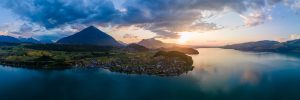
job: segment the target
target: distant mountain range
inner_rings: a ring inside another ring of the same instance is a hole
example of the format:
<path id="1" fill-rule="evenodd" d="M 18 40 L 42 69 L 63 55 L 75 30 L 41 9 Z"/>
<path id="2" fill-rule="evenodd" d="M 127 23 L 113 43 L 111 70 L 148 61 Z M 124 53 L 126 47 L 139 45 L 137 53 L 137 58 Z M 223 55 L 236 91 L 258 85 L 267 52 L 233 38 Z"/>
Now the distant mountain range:
<path id="1" fill-rule="evenodd" d="M 245 51 L 251 51 L 268 52 L 300 52 L 300 39 L 295 39 L 297 40 L 293 40 L 285 42 L 279 43 L 281 42 L 265 40 L 263 41 L 251 42 L 236 44 L 224 46 L 223 48 L 232 49 L 240 50 Z"/>
<path id="2" fill-rule="evenodd" d="M 0 42 L 11 43 L 21 43 L 21 41 L 19 39 L 9 36 L 0 35 Z"/>
<path id="3" fill-rule="evenodd" d="M 68 44 L 85 45 L 89 45 L 106 46 L 122 46 L 122 44 L 121 44 L 112 37 L 109 35 L 105 33 L 93 26 L 89 26 L 91 27 L 86 28 L 79 32 L 67 37 L 61 39 L 57 41 L 57 43 L 62 44 Z"/>
<path id="4" fill-rule="evenodd" d="M 33 38 L 24 38 L 20 37 L 17 39 L 24 43 L 41 43 L 41 42 Z"/>
<path id="5" fill-rule="evenodd" d="M 10 36 L 8 36 L 0 35 L 0 42 L 3 43 L 41 43 L 41 42 L 33 38 L 25 38 L 21 37 L 17 38 Z"/>

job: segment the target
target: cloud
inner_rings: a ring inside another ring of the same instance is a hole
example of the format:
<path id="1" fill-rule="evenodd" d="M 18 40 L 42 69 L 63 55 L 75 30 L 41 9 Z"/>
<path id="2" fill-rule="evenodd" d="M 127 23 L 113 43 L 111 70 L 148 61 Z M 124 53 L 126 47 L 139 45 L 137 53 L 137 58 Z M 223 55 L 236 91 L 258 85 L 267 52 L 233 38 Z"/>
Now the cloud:
<path id="1" fill-rule="evenodd" d="M 9 23 L 5 23 L 0 25 L 0 31 L 4 31 L 8 32 L 12 31 L 16 31 L 19 29 L 17 29 L 20 25 L 21 24 L 17 21 L 15 22 Z"/>
<path id="2" fill-rule="evenodd" d="M 275 41 L 282 42 L 284 42 L 288 40 L 289 39 L 282 37 L 278 37 L 280 38 L 276 38 Z"/>
<path id="3" fill-rule="evenodd" d="M 15 36 L 22 35 L 27 32 L 30 33 L 28 32 L 32 32 L 33 28 L 32 26 L 24 23 L 24 22 L 17 20 L 11 23 L 4 23 L 0 25 L 0 31 L 5 32 L 7 36 L 8 35 Z"/>
<path id="4" fill-rule="evenodd" d="M 268 20 L 272 20 L 272 16 L 269 14 L 263 11 L 255 11 L 251 13 L 247 16 L 240 15 L 244 20 L 245 26 L 251 27 L 252 26 L 256 26 L 264 23 Z"/>
<path id="5" fill-rule="evenodd" d="M 128 39 L 137 39 L 139 37 L 131 34 L 126 34 L 122 37 Z"/>
<path id="6" fill-rule="evenodd" d="M 291 34 L 289 37 L 290 40 L 300 39 L 300 35 L 298 34 Z"/>
<path id="7" fill-rule="evenodd" d="M 0 31 L 0 35 L 7 35 L 7 32 L 4 32 Z"/>
<path id="8" fill-rule="evenodd" d="M 298 0 L 285 0 L 285 4 L 291 7 L 291 8 L 295 10 L 299 10 L 300 8 L 300 1 Z"/>
<path id="9" fill-rule="evenodd" d="M 19 32 L 24 33 L 32 32 L 33 31 L 33 27 L 31 25 L 27 24 L 23 24 L 23 26 L 22 24 L 19 30 Z"/>
<path id="10" fill-rule="evenodd" d="M 300 35 L 298 34 L 291 34 L 286 37 L 281 37 L 274 39 L 280 42 L 284 42 L 292 40 L 300 39 Z"/>
<path id="11" fill-rule="evenodd" d="M 65 24 L 80 23 L 92 23 L 97 20 L 97 23 L 105 23 L 111 21 L 118 12 L 114 7 L 113 3 L 111 1 L 107 0 L 52 0 L 2 0 L 0 3 L 5 7 L 10 9 L 15 13 L 19 15 L 23 19 L 28 20 L 32 22 L 37 23 L 49 29 L 57 27 L 59 27 Z"/>
<path id="12" fill-rule="evenodd" d="M 221 29 L 224 27 L 219 26 L 214 23 L 206 22 L 205 19 L 207 18 L 205 12 L 222 12 L 226 10 L 230 10 L 242 14 L 252 9 L 261 9 L 267 6 L 275 4 L 282 1 L 280 0 L 158 0 L 127 0 L 124 5 L 125 10 L 123 13 L 121 18 L 118 22 L 124 25 L 131 25 L 133 24 L 152 31 L 156 33 L 160 36 L 171 37 L 173 38 L 178 36 L 178 32 L 191 31 L 208 31 Z M 262 16 L 252 16 L 251 21 L 247 24 L 260 24 L 263 22 L 259 18 Z"/>
<path id="13" fill-rule="evenodd" d="M 156 33 L 158 37 L 167 38 L 178 38 L 178 32 L 191 31 L 208 31 L 221 29 L 224 27 L 219 26 L 215 23 L 204 21 L 208 17 L 205 12 L 221 12 L 228 10 L 242 14 L 252 9 L 260 9 L 266 6 L 272 5 L 282 1 L 283 0 L 127 0 L 122 4 L 118 4 L 117 8 L 111 0 L 1 0 L 0 5 L 9 9 L 16 14 L 22 19 L 39 25 L 45 27 L 48 31 L 57 28 L 64 28 L 71 25 L 71 29 L 81 29 L 81 28 L 89 25 L 120 26 L 136 26 Z M 247 16 L 246 24 L 255 25 L 263 23 L 262 19 L 266 19 L 270 16 L 265 15 L 262 13 L 254 13 Z M 31 29 L 25 26 L 20 31 L 30 30 Z M 83 25 L 77 28 L 76 25 Z"/>
<path id="14" fill-rule="evenodd" d="M 205 31 L 216 30 L 221 29 L 224 27 L 219 26 L 214 23 L 210 23 L 202 21 L 203 22 L 196 23 L 190 26 L 190 28 L 196 30 L 201 31 Z"/>

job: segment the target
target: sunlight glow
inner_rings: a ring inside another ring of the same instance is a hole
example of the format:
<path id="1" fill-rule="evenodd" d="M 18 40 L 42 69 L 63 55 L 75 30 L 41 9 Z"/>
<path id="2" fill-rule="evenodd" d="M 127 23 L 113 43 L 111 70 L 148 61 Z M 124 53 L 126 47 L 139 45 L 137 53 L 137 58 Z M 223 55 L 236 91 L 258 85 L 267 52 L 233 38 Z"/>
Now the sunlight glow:
<path id="1" fill-rule="evenodd" d="M 178 43 L 181 44 L 186 44 L 192 37 L 192 33 L 194 32 L 180 32 L 179 36 L 180 34 L 180 38 L 178 39 Z"/>

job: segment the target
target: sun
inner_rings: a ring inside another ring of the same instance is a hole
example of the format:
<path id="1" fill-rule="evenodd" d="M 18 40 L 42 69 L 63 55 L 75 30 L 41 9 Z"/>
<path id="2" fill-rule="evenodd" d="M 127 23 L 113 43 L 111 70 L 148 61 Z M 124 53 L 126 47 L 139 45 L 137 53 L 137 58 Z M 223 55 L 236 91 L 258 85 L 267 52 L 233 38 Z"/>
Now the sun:
<path id="1" fill-rule="evenodd" d="M 180 36 L 178 40 L 178 43 L 181 44 L 185 44 L 191 39 L 192 35 L 190 34 L 193 32 L 180 32 L 179 34 Z"/>

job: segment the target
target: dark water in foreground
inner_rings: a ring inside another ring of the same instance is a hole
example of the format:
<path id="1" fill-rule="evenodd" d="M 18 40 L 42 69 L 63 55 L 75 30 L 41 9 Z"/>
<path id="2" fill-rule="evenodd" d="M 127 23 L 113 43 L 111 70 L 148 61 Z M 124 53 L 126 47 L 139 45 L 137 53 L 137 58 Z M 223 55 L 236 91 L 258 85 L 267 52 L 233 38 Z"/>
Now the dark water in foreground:
<path id="1" fill-rule="evenodd" d="M 294 55 L 287 55 L 271 53 L 255 53 L 221 49 L 198 49 L 201 54 L 193 56 L 195 68 L 193 71 L 178 77 L 163 77 L 143 75 L 130 75 L 115 73 L 100 69 L 74 69 L 59 71 L 51 71 L 35 70 L 7 67 L 0 66 L 0 100 L 300 100 L 300 56 Z"/>

